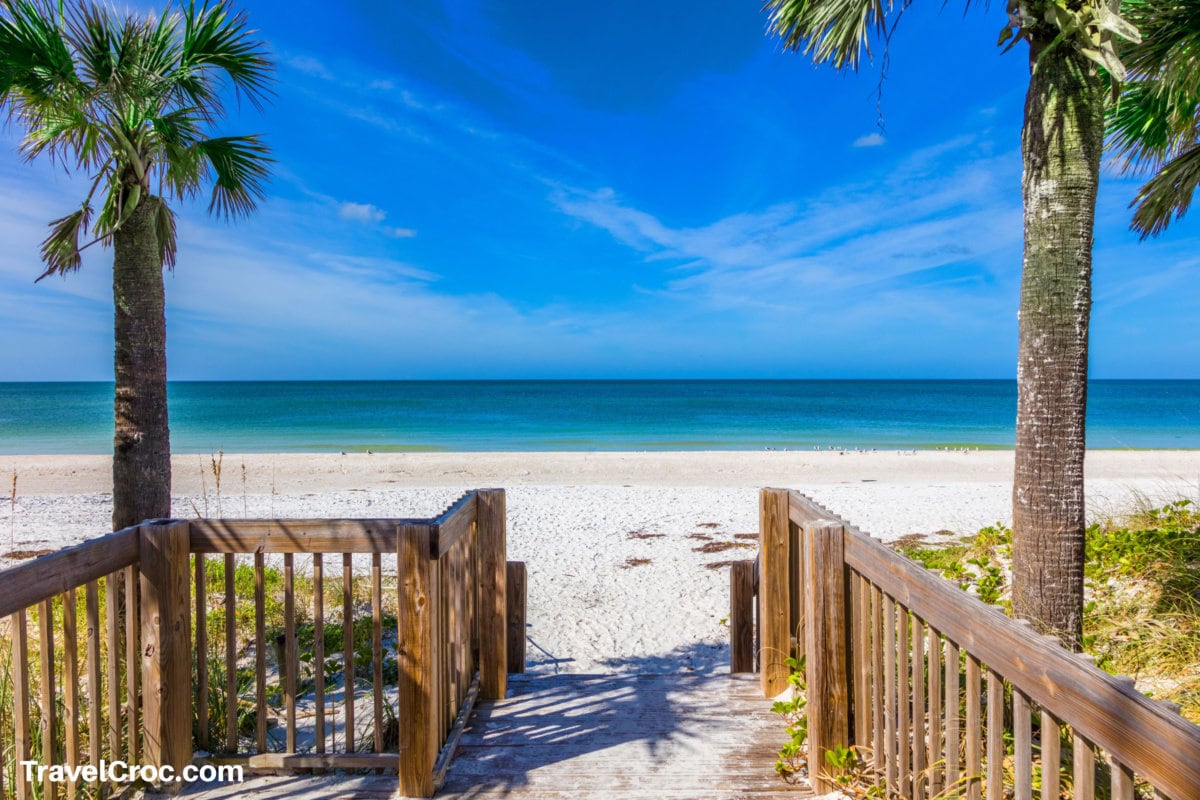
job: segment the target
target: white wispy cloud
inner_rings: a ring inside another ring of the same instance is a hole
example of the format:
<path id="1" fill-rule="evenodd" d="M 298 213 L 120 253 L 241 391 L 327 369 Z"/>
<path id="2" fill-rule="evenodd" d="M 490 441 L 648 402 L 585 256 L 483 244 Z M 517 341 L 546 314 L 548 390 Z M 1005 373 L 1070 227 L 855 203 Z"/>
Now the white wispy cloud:
<path id="1" fill-rule="evenodd" d="M 338 212 L 339 218 L 346 220 L 371 224 L 382 222 L 386 217 L 386 212 L 372 204 L 349 202 L 343 202 L 339 205 Z"/>
<path id="2" fill-rule="evenodd" d="M 894 298 L 935 286 L 993 283 L 1003 264 L 1019 257 L 1021 226 L 1019 185 L 1013 176 L 1021 162 L 1013 155 L 964 159 L 979 143 L 963 138 L 915 153 L 894 166 L 886 178 L 835 187 L 803 200 L 725 217 L 699 227 L 672 227 L 651 213 L 624 203 L 612 189 L 589 191 L 559 187 L 551 198 L 564 213 L 608 231 L 613 237 L 642 253 L 647 262 L 670 261 L 656 290 L 665 295 L 722 308 L 755 307 L 797 311 L 825 306 L 850 307 L 894 305 Z"/>
<path id="3" fill-rule="evenodd" d="M 859 137 L 852 142 L 852 147 L 857 148 L 868 148 L 881 146 L 886 143 L 886 139 L 880 132 L 874 132 Z"/>

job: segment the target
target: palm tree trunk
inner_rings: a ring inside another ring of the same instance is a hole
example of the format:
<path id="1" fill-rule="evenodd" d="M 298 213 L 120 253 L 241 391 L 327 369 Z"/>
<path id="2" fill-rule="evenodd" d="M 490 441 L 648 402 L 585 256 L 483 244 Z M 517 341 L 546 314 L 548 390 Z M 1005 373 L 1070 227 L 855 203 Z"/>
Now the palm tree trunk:
<path id="1" fill-rule="evenodd" d="M 1036 42 L 1031 50 L 1032 73 L 1027 97 L 1023 135 L 1024 176 L 1023 180 L 1025 244 L 1019 318 L 1018 399 L 1013 507 L 1013 612 L 1078 650 L 1082 632 L 1085 512 L 1084 503 L 1084 461 L 1093 226 L 1103 135 L 1103 85 L 1094 65 L 1065 44 L 1040 52 Z"/>
<path id="2" fill-rule="evenodd" d="M 171 472 L 166 385 L 166 332 L 162 264 L 154 221 L 159 198 L 146 196 L 114 236 L 115 374 L 113 488 L 113 525 L 115 530 L 149 519 L 170 517 Z"/>

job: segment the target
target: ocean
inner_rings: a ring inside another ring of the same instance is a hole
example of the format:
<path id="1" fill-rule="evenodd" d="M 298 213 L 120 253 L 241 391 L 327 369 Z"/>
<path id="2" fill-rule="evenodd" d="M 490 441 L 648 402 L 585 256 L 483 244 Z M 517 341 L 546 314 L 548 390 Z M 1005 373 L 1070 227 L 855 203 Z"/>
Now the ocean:
<path id="1" fill-rule="evenodd" d="M 379 451 L 572 451 L 823 449 L 927 449 L 945 447 L 1012 448 L 1016 401 L 1016 382 L 999 380 L 618 380 L 614 381 L 448 381 L 174 382 L 169 385 L 172 449 L 177 453 Z M 0 383 L 0 451 L 6 454 L 105 453 L 112 451 L 111 383 Z M 1088 446 L 1092 448 L 1200 448 L 1200 380 L 1093 381 L 1089 389 Z"/>

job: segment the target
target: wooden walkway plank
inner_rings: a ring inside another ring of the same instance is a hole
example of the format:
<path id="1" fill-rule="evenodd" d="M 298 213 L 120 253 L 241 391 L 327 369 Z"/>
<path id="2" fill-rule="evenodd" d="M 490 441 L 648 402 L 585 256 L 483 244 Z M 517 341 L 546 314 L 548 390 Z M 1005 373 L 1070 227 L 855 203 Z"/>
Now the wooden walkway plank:
<path id="1" fill-rule="evenodd" d="M 508 675 L 508 698 L 480 703 L 466 726 L 442 787 L 434 796 L 440 800 L 507 798 L 514 800 L 695 800 L 802 800 L 813 797 L 806 787 L 785 785 L 774 773 L 775 756 L 782 739 L 781 723 L 762 696 L 758 675 L 708 674 Z M 245 784 L 189 787 L 181 796 L 190 800 L 235 800 L 251 795 L 259 800 L 396 797 L 397 776 L 278 775 L 249 777 Z"/>

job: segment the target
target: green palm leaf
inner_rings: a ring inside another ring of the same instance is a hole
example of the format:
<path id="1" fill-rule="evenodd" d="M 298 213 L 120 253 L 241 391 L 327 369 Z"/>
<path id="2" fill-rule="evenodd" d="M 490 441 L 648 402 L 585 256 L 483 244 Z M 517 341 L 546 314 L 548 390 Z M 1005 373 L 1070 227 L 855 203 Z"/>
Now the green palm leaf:
<path id="1" fill-rule="evenodd" d="M 269 164 L 274 162 L 269 155 L 269 150 L 257 136 L 215 138 L 198 143 L 197 147 L 211 167 L 215 177 L 209 210 L 227 218 L 248 215 L 264 196 L 265 183 L 269 174 Z"/>
<path id="2" fill-rule="evenodd" d="M 1187 212 L 1196 189 L 1200 182 L 1200 145 L 1193 145 L 1170 159 L 1155 176 L 1142 187 L 1131 205 L 1136 207 L 1133 219 L 1133 228 L 1141 233 L 1143 239 L 1161 234 L 1166 229 L 1173 218 L 1177 220 Z"/>
<path id="3" fill-rule="evenodd" d="M 78 269 L 81 264 L 81 252 L 80 239 L 88 227 L 92 212 L 91 207 L 85 204 L 78 210 L 51 223 L 51 232 L 42 243 L 41 250 L 42 257 L 47 266 L 46 270 L 35 282 L 53 274 L 63 274 Z"/>
<path id="4" fill-rule="evenodd" d="M 802 52 L 816 63 L 828 62 L 838 69 L 847 67 L 857 71 L 863 52 L 870 56 L 870 37 L 874 35 L 887 36 L 887 15 L 893 11 L 893 4 L 889 1 L 885 6 L 882 0 L 769 0 L 763 7 L 769 14 L 769 28 L 782 39 L 786 48 Z M 906 3 L 897 12 L 897 16 L 906 7 Z"/>

